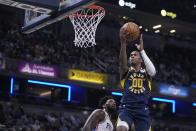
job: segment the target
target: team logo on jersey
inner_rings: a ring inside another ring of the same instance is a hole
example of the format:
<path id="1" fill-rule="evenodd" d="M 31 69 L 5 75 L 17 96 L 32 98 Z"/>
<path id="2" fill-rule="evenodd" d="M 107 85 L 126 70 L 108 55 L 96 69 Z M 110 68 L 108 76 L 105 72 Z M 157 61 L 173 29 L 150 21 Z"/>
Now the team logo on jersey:
<path id="1" fill-rule="evenodd" d="M 145 79 L 144 78 L 144 74 L 139 73 L 139 74 L 134 73 L 130 75 L 129 79 L 131 82 L 131 87 L 130 85 L 129 90 L 135 94 L 139 94 L 144 92 L 145 90 L 144 85 L 143 87 L 143 82 Z"/>
<path id="2" fill-rule="evenodd" d="M 108 123 L 106 125 L 106 129 L 112 130 L 112 126 Z"/>

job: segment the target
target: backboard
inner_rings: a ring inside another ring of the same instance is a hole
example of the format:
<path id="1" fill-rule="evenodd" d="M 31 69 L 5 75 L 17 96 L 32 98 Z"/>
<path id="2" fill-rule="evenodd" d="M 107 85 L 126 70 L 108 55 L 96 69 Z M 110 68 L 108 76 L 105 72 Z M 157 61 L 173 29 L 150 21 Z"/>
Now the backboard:
<path id="1" fill-rule="evenodd" d="M 12 7 L 20 8 L 20 9 L 24 10 L 24 24 L 21 29 L 23 33 L 27 33 L 25 34 L 31 33 L 44 27 L 61 20 L 68 16 L 69 13 L 79 10 L 82 7 L 88 6 L 98 1 L 99 0 L 0 0 L 0 4 Z"/>

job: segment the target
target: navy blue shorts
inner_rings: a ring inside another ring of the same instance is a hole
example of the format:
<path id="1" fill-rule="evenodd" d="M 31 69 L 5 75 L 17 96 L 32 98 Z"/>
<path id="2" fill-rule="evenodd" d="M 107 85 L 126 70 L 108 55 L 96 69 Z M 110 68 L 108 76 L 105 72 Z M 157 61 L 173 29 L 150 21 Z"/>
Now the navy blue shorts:
<path id="1" fill-rule="evenodd" d="M 135 130 L 136 131 L 149 131 L 150 127 L 150 122 L 149 109 L 146 107 L 139 107 L 135 108 L 124 105 L 123 104 L 120 108 L 119 113 L 119 117 L 121 121 L 125 121 L 129 126 L 129 129 L 131 129 L 131 125 L 134 124 Z"/>

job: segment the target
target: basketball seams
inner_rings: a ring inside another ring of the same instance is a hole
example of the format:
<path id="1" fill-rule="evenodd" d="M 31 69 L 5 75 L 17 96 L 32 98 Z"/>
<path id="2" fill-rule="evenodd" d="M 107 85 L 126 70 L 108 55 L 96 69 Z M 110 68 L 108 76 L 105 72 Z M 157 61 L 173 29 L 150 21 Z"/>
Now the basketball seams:
<path id="1" fill-rule="evenodd" d="M 125 33 L 126 34 L 130 37 L 127 39 L 130 39 L 132 41 L 136 40 L 136 38 L 137 40 L 140 34 L 140 30 L 137 24 L 136 24 L 132 22 L 127 22 L 129 23 L 125 23 L 122 28 L 125 28 L 123 30 Z"/>

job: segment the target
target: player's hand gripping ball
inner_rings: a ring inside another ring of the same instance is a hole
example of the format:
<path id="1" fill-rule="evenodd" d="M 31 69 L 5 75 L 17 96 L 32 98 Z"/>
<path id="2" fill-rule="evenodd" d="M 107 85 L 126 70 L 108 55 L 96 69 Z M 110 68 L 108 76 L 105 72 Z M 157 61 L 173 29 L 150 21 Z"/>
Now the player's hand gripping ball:
<path id="1" fill-rule="evenodd" d="M 132 42 L 138 40 L 140 36 L 140 30 L 138 26 L 138 25 L 132 22 L 127 22 L 129 23 L 126 23 L 121 27 L 120 32 L 121 39 L 124 38 L 122 39 L 126 39 L 126 41 L 131 41 Z"/>

